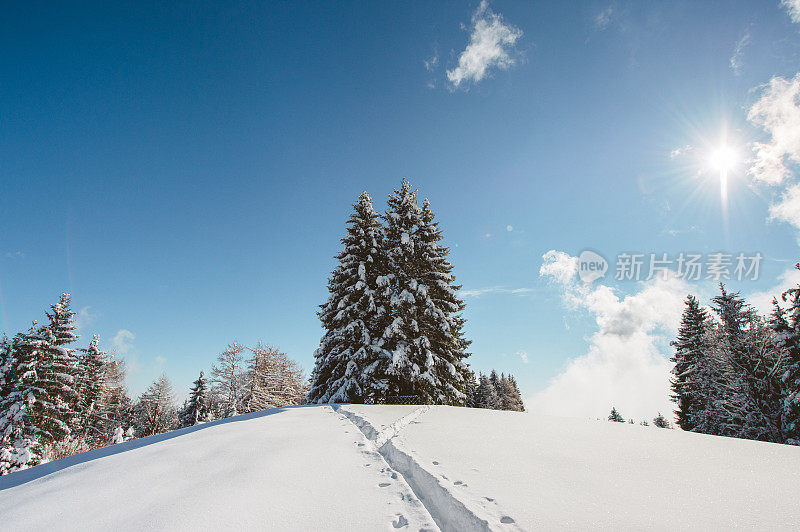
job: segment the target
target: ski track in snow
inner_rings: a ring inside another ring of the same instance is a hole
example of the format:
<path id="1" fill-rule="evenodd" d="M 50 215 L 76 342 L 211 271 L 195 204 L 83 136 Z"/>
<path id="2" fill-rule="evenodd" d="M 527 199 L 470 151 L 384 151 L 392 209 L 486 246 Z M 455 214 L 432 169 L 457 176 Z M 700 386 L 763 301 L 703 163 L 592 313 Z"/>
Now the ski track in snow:
<path id="1" fill-rule="evenodd" d="M 452 488 L 441 481 L 449 482 L 443 474 L 438 477 L 423 467 L 414 454 L 393 441 L 403 429 L 428 411 L 431 407 L 423 406 L 396 420 L 380 430 L 376 429 L 367 419 L 343 406 L 335 405 L 334 410 L 358 428 L 368 441 L 371 451 L 381 456 L 388 466 L 399 473 L 442 531 L 465 531 L 522 530 L 511 517 L 502 512 L 494 499 L 484 497 L 482 502 L 479 497 L 472 500 L 464 500 L 463 491 L 457 496 L 454 489 L 468 487 L 460 481 L 452 482 Z M 491 503 L 493 507 L 487 507 L 484 501 Z M 396 529 L 404 524 L 395 524 Z"/>

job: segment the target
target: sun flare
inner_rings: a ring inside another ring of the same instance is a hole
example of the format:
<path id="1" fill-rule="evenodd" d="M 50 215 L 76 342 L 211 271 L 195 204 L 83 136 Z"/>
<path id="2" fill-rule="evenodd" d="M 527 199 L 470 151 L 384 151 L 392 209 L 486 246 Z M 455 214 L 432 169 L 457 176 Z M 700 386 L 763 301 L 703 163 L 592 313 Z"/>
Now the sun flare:
<path id="1" fill-rule="evenodd" d="M 722 145 L 711 153 L 709 158 L 709 162 L 713 168 L 721 172 L 726 172 L 732 168 L 737 162 L 738 158 L 736 152 L 730 147 L 726 145 Z"/>

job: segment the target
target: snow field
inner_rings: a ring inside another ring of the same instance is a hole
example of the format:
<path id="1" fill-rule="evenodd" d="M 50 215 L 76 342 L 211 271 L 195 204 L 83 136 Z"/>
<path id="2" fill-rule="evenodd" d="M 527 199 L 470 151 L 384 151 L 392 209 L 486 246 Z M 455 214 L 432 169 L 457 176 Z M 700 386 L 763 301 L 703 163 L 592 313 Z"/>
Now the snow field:
<path id="1" fill-rule="evenodd" d="M 769 530 L 800 530 L 800 448 L 603 421 L 551 418 L 525 413 L 437 406 L 324 405 L 273 409 L 107 447 L 0 478 L 0 527 L 4 530 L 118 529 L 122 530 L 255 529 L 278 530 L 374 530 L 443 531 L 562 529 L 665 530 L 669 529 L 720 530 L 736 527 Z"/>
<path id="2" fill-rule="evenodd" d="M 524 413 L 435 406 L 406 426 L 390 443 L 408 455 L 474 514 L 488 520 L 492 529 L 503 530 L 494 520 L 498 516 L 512 518 L 521 529 L 613 529 L 617 530 L 668 529 L 721 530 L 736 527 L 769 530 L 800 530 L 800 503 L 796 496 L 800 483 L 800 448 L 789 446 L 602 421 L 553 418 Z M 373 415 L 374 406 L 356 405 L 344 407 L 367 420 Z"/>
<path id="3" fill-rule="evenodd" d="M 196 431 L 187 429 L 121 444 L 129 450 L 108 456 L 93 452 L 66 459 L 77 463 L 59 471 L 59 461 L 0 478 L 0 528 L 7 530 L 188 530 L 192 529 L 261 530 L 391 530 L 404 525 L 406 530 L 436 530 L 433 521 L 405 483 L 373 452 L 368 452 L 366 438 L 349 422 L 327 406 L 274 409 L 206 424 Z"/>

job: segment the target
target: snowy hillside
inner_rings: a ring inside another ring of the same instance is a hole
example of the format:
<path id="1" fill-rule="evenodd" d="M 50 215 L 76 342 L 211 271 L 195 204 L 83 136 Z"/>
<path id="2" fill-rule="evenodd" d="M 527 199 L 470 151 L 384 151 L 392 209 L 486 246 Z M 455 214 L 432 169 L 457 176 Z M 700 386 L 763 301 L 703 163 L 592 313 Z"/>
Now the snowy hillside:
<path id="1" fill-rule="evenodd" d="M 0 513 L 3 529 L 190 529 L 203 528 L 299 530 L 511 530 L 559 527 L 571 529 L 724 528 L 799 529 L 800 507 L 796 495 L 800 480 L 800 448 L 708 436 L 627 424 L 539 417 L 531 414 L 448 407 L 328 405 L 267 410 L 112 446 L 0 478 Z"/>

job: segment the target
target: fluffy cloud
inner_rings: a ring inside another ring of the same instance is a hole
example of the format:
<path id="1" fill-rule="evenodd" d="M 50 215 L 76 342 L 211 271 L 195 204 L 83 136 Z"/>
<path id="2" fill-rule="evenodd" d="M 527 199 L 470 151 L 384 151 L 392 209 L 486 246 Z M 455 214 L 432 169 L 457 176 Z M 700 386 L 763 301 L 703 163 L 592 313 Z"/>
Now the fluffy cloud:
<path id="1" fill-rule="evenodd" d="M 528 364 L 529 360 L 527 352 L 523 351 L 517 351 L 515 354 L 519 356 L 521 360 L 524 364 Z"/>
<path id="2" fill-rule="evenodd" d="M 588 352 L 569 361 L 563 371 L 549 382 L 547 387 L 527 400 L 532 410 L 555 415 L 583 417 L 605 417 L 613 404 L 625 415 L 638 419 L 651 419 L 659 411 L 667 415 L 671 413 L 672 406 L 669 400 L 669 359 L 661 352 L 676 333 L 683 307 L 683 302 L 690 289 L 685 282 L 672 276 L 655 278 L 646 284 L 636 293 L 622 297 L 612 288 L 602 284 L 591 288 L 579 282 L 575 275 L 576 258 L 562 252 L 551 251 L 544 255 L 540 275 L 551 278 L 560 284 L 565 303 L 570 307 L 588 311 L 594 318 L 598 330 L 591 336 Z"/>
<path id="3" fill-rule="evenodd" d="M 133 349 L 133 341 L 136 337 L 134 333 L 126 329 L 120 329 L 111 341 L 117 354 L 124 355 Z"/>
<path id="4" fill-rule="evenodd" d="M 91 307 L 85 306 L 78 311 L 75 321 L 76 330 L 80 331 L 95 321 L 97 314 L 89 312 Z"/>
<path id="5" fill-rule="evenodd" d="M 772 301 L 775 297 L 781 302 L 781 295 L 790 288 L 794 288 L 800 285 L 800 271 L 795 268 L 790 268 L 783 272 L 778 278 L 778 283 L 773 287 L 764 291 L 751 294 L 747 296 L 747 300 L 761 315 L 769 315 L 773 309 Z"/>
<path id="6" fill-rule="evenodd" d="M 771 185 L 778 185 L 791 175 L 786 163 L 800 163 L 800 73 L 790 80 L 780 77 L 775 77 L 766 85 L 760 98 L 749 110 L 748 119 L 769 134 L 770 142 L 754 144 L 755 158 L 749 172 L 755 180 Z"/>
<path id="7" fill-rule="evenodd" d="M 782 0 L 781 4 L 787 11 L 792 21 L 796 23 L 800 23 L 800 0 Z"/>
<path id="8" fill-rule="evenodd" d="M 566 285 L 573 281 L 578 272 L 578 258 L 569 256 L 566 252 L 551 250 L 543 255 L 543 263 L 540 269 L 540 276 L 545 277 L 550 277 L 555 281 L 560 284 Z"/>
<path id="9" fill-rule="evenodd" d="M 455 89 L 463 83 L 471 81 L 476 83 L 485 78 L 491 68 L 507 69 L 515 63 L 509 53 L 522 35 L 521 30 L 503 22 L 502 16 L 491 11 L 486 0 L 483 0 L 472 16 L 469 42 L 465 50 L 459 55 L 458 64 L 454 69 L 447 71 L 447 78 Z"/>
<path id="10" fill-rule="evenodd" d="M 764 88 L 760 98 L 749 110 L 748 118 L 751 122 L 764 130 L 770 137 L 769 141 L 754 143 L 755 156 L 748 171 L 755 183 L 762 183 L 773 186 L 785 186 L 780 200 L 770 206 L 771 218 L 787 222 L 800 229 L 800 184 L 786 184 L 792 177 L 790 166 L 800 163 L 800 73 L 790 80 L 780 77 L 773 78 Z"/>

